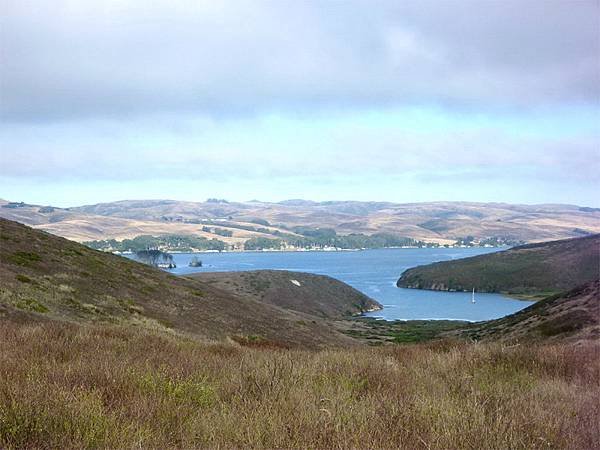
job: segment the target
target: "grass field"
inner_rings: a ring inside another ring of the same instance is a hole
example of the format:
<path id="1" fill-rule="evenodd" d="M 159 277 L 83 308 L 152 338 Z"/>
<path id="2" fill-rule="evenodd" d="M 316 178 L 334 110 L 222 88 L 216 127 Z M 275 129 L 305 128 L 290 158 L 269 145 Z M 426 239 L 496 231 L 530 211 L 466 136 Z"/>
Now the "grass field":
<path id="1" fill-rule="evenodd" d="M 470 322 L 447 320 L 431 320 L 387 321 L 363 317 L 359 317 L 352 321 L 345 333 L 370 345 L 382 345 L 386 343 L 394 343 L 399 344 L 424 342 L 443 337 L 445 333 L 452 331 L 465 330 L 471 327 Z"/>
<path id="2" fill-rule="evenodd" d="M 276 349 L 259 340 L 242 343 L 207 343 L 141 329 L 112 326 L 83 326 L 56 322 L 21 324 L 3 321 L 0 330 L 0 448 L 184 448 L 199 447 L 222 448 L 449 448 L 494 449 L 517 448 L 594 448 L 600 441 L 598 418 L 600 414 L 600 362 L 598 344 L 503 347 L 499 345 L 441 342 L 368 348 L 313 351 Z"/>

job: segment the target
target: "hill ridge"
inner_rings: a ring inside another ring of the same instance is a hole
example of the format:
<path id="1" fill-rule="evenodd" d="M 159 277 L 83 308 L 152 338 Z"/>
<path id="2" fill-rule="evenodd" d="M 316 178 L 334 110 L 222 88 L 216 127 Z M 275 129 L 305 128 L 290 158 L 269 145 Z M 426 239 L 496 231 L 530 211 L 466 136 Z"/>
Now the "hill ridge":
<path id="1" fill-rule="evenodd" d="M 203 339 L 225 339 L 229 337 L 252 336 L 284 346 L 314 348 L 326 346 L 352 346 L 358 343 L 332 327 L 327 319 L 261 302 L 253 298 L 236 295 L 192 278 L 179 277 L 122 257 L 93 250 L 74 242 L 0 218 L 0 318 L 18 317 L 24 320 L 61 320 L 89 323 L 115 323 L 160 329 L 164 331 L 187 334 Z M 322 277 L 320 281 L 327 285 L 331 282 Z"/>
<path id="2" fill-rule="evenodd" d="M 474 288 L 478 292 L 497 292 L 512 295 L 531 295 L 543 297 L 569 290 L 596 279 L 600 272 L 600 233 L 591 236 L 518 246 L 504 251 L 455 260 L 439 262 L 409 269 L 402 273 L 397 282 L 398 287 L 434 290 L 469 291 Z"/>
<path id="3" fill-rule="evenodd" d="M 355 233 L 373 234 L 382 232 L 423 241 L 450 244 L 470 236 L 479 239 L 495 238 L 500 240 L 532 242 L 580 236 L 591 233 L 600 233 L 600 209 L 561 204 L 515 205 L 505 203 L 445 202 L 404 203 L 349 201 L 313 202 L 309 201 L 259 202 L 231 202 L 216 200 L 197 202 L 164 199 L 160 200 L 125 200 L 74 207 L 48 209 L 40 213 L 41 206 L 25 205 L 7 208 L 8 202 L 0 200 L 0 217 L 15 220 L 79 241 L 131 238 L 143 234 L 189 234 L 222 239 L 228 242 L 242 242 L 252 237 L 276 237 L 254 230 L 232 228 L 233 238 L 226 238 L 202 231 L 202 221 L 221 220 L 239 224 L 266 223 L 276 232 L 291 233 L 295 227 L 330 228 L 343 235 Z"/>
<path id="4" fill-rule="evenodd" d="M 505 317 L 475 325 L 464 333 L 472 339 L 492 341 L 518 341 L 543 340 L 547 341 L 566 340 L 600 340 L 600 277 L 599 278 L 569 291 L 546 298 L 520 311 Z"/>

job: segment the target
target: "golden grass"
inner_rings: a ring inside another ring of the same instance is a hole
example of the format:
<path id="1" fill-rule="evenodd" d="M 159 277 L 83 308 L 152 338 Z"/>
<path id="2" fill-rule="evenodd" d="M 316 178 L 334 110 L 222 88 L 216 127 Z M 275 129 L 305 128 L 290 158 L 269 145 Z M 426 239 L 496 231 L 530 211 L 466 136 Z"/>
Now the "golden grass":
<path id="1" fill-rule="evenodd" d="M 131 328 L 86 326 L 52 323 L 21 325 L 0 321 L 0 447 L 5 448 L 207 448 L 397 448 L 418 449 L 595 448 L 600 438 L 597 418 L 600 413 L 600 361 L 597 344 L 510 347 L 444 342 L 419 345 L 320 351 L 285 350 L 263 346 L 245 346 L 234 343 L 207 343 Z"/>

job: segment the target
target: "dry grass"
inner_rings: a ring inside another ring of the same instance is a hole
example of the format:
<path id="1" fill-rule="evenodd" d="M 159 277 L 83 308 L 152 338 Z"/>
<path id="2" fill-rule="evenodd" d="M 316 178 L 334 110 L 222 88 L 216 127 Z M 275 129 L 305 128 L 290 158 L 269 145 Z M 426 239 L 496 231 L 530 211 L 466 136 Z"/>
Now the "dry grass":
<path id="1" fill-rule="evenodd" d="M 203 343 L 137 329 L 48 323 L 21 325 L 0 321 L 0 447 L 13 448 L 182 448 L 199 447 L 222 448 L 475 448 L 595 448 L 600 436 L 597 419 L 600 412 L 600 367 L 597 344 L 514 347 L 453 343 L 319 351 L 288 350 L 226 343 Z"/>
<path id="2" fill-rule="evenodd" d="M 46 318 L 82 322 L 97 322 L 127 324 L 151 323 L 180 332 L 185 332 L 209 339 L 222 339 L 237 335 L 253 335 L 290 347 L 311 348 L 336 345 L 352 345 L 357 343 L 335 329 L 324 319 L 276 307 L 246 296 L 233 295 L 197 280 L 185 277 L 176 277 L 165 272 L 115 255 L 95 251 L 73 242 L 0 218 L 0 311 L 13 311 L 40 313 Z M 302 292 L 318 292 L 332 283 L 330 278 L 313 276 L 314 282 Z M 341 309 L 357 299 L 341 291 L 335 300 Z"/>
<path id="3" fill-rule="evenodd" d="M 336 202 L 328 204 L 307 204 L 294 206 L 269 203 L 227 204 L 149 201 L 143 206 L 140 201 L 126 201 L 65 211 L 58 209 L 52 213 L 39 213 L 39 207 L 27 206 L 20 208 L 0 208 L 0 216 L 25 223 L 52 233 L 78 241 L 115 238 L 119 240 L 145 234 L 189 234 L 208 237 L 216 237 L 230 243 L 240 243 L 253 236 L 266 236 L 259 233 L 250 233 L 234 228 L 234 238 L 226 238 L 201 232 L 198 224 L 163 221 L 162 216 L 182 216 L 187 219 L 233 215 L 233 221 L 242 224 L 257 218 L 265 219 L 272 224 L 284 224 L 289 227 L 298 226 L 334 228 L 339 234 L 389 232 L 416 239 L 449 244 L 454 243 L 457 236 L 509 236 L 531 242 L 577 236 L 574 228 L 600 234 L 600 214 L 596 211 L 583 211 L 573 206 L 545 205 L 542 211 L 538 206 L 510 205 L 452 202 L 377 205 L 370 202 Z M 435 219 L 440 225 L 435 232 L 421 225 Z M 6 202 L 0 199 L 0 206 Z"/>

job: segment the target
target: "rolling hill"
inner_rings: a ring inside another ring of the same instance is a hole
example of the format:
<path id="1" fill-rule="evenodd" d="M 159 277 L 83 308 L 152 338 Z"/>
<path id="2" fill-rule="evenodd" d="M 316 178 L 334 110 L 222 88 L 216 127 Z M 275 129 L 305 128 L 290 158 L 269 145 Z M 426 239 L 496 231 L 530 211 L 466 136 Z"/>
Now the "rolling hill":
<path id="1" fill-rule="evenodd" d="M 248 222 L 258 218 L 273 224 L 282 224 L 289 228 L 294 226 L 331 227 L 341 234 L 360 233 L 391 232 L 416 239 L 446 242 L 470 235 L 477 237 L 505 236 L 515 240 L 529 241 L 544 240 L 581 236 L 587 232 L 600 232 L 600 209 L 586 208 L 570 205 L 515 205 L 496 203 L 445 202 L 399 204 L 386 202 L 368 202 L 346 201 L 315 202 L 298 200 L 277 203 L 257 202 L 227 202 L 223 201 L 189 202 L 152 200 L 148 201 L 126 201 L 71 208 L 75 211 L 107 216 L 142 220 L 160 220 L 165 217 L 174 219 L 197 218 L 231 218 L 236 221 Z"/>
<path id="2" fill-rule="evenodd" d="M 34 321 L 58 320 L 85 323 L 108 323 L 129 325 L 191 335 L 203 339 L 259 339 L 279 346 L 300 346 L 310 348 L 328 346 L 352 345 L 357 342 L 337 331 L 324 319 L 302 311 L 302 307 L 296 307 L 295 311 L 262 301 L 259 297 L 229 292 L 198 279 L 178 277 L 122 257 L 93 250 L 81 245 L 11 221 L 0 219 L 0 318 L 5 320 Z M 374 305 L 373 301 L 359 293 L 345 298 L 346 291 L 342 290 L 335 310 L 324 309 L 331 318 L 339 318 L 338 311 L 354 311 L 356 304 Z M 321 276 L 310 276 L 310 285 L 304 288 L 305 293 L 312 290 L 328 292 L 328 302 L 334 295 L 335 287 L 344 284 Z M 284 306 L 293 307 L 293 297 Z M 303 275 L 289 274 L 297 279 Z"/>
<path id="3" fill-rule="evenodd" d="M 273 270 L 263 270 L 259 271 L 201 273 L 187 276 L 193 279 L 199 280 L 223 290 L 245 298 L 251 298 L 261 302 L 286 309 L 309 314 L 324 318 L 337 318 L 350 316 L 381 309 L 381 305 L 375 301 L 367 297 L 359 291 L 335 279 L 307 273 Z"/>
<path id="4" fill-rule="evenodd" d="M 203 202 L 189 202 L 170 200 L 129 200 L 70 208 L 55 208 L 4 201 L 0 201 L 0 217 L 18 221 L 76 241 L 131 238 L 143 234 L 187 234 L 220 239 L 230 244 L 240 244 L 253 237 L 274 238 L 273 233 L 293 233 L 295 227 L 330 228 L 343 235 L 354 233 L 389 233 L 418 240 L 443 244 L 452 244 L 458 239 L 470 236 L 476 239 L 497 238 L 510 241 L 534 242 L 582 236 L 593 233 L 600 233 L 600 209 L 566 205 L 515 205 L 500 203 L 440 202 L 403 204 L 384 202 L 366 202 L 346 201 L 316 202 L 295 200 L 273 203 L 255 201 L 247 202 L 229 202 L 215 199 Z M 202 230 L 204 223 L 216 223 L 218 227 L 232 231 L 232 237 L 225 237 Z"/>
<path id="5" fill-rule="evenodd" d="M 597 279 L 600 274 L 600 235 L 519 246 L 505 251 L 456 260 L 440 262 L 408 269 L 402 274 L 397 283 L 397 287 L 438 290 L 469 291 L 473 288 L 478 292 L 496 292 L 519 296 L 524 295 L 544 296 L 569 290 Z"/>
<path id="6" fill-rule="evenodd" d="M 248 239 L 255 237 L 273 237 L 272 235 L 241 228 L 229 228 L 219 224 L 219 228 L 228 230 L 232 232 L 232 236 L 225 236 L 204 230 L 201 223 L 184 222 L 180 220 L 172 220 L 166 217 L 153 220 L 141 218 L 129 218 L 107 215 L 101 215 L 69 209 L 10 202 L 0 200 L 0 217 L 22 223 L 74 241 L 80 242 L 109 239 L 124 240 L 143 235 L 157 236 L 170 234 L 191 235 L 211 239 L 215 238 L 223 241 L 230 245 L 239 246 Z M 256 224 L 249 224 L 237 221 L 236 225 L 248 228 L 254 227 L 258 228 Z M 273 232 L 278 229 L 269 227 Z"/>

